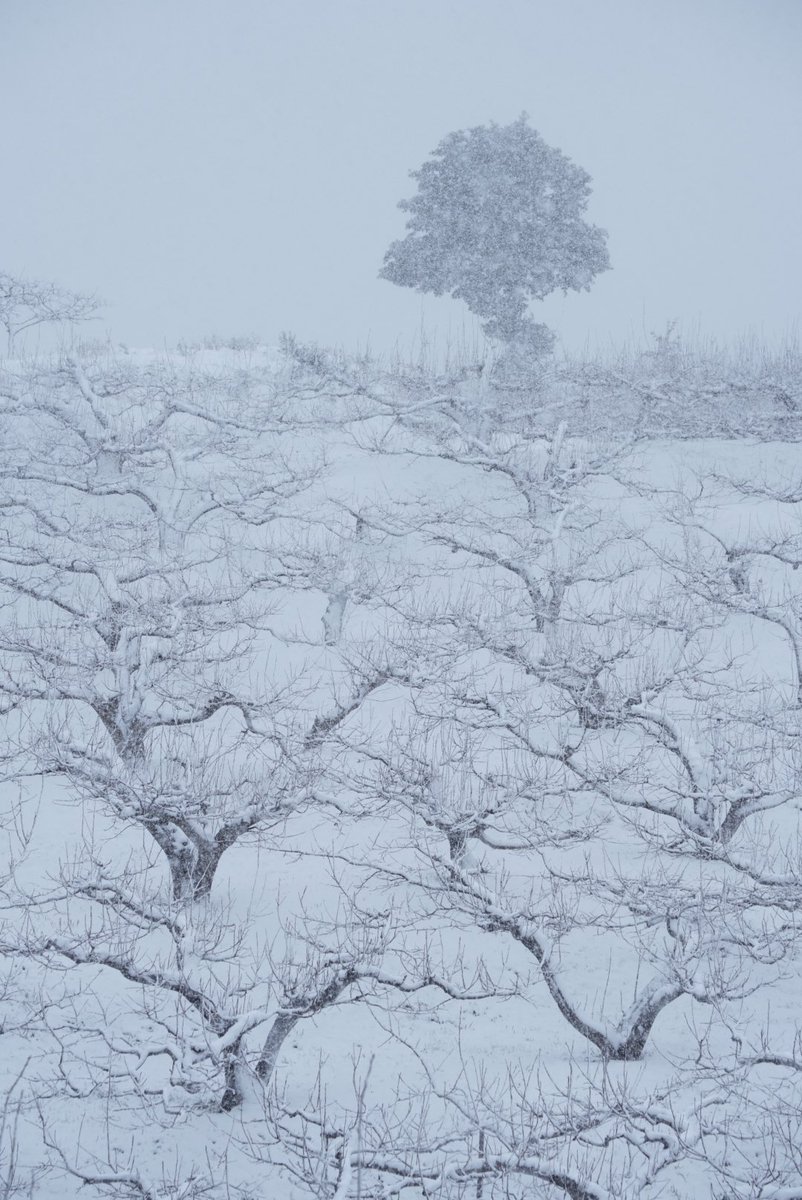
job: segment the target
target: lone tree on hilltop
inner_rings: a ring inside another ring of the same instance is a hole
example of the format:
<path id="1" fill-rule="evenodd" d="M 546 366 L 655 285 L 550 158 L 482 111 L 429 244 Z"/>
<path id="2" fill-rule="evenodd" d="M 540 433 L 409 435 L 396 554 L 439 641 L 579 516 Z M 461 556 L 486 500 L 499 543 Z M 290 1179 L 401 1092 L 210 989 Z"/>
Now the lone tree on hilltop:
<path id="1" fill-rule="evenodd" d="M 590 192 L 590 176 L 559 150 L 547 145 L 523 115 L 507 127 L 494 124 L 453 132 L 443 139 L 420 169 L 410 174 L 418 183 L 418 194 L 398 206 L 409 214 L 406 237 L 390 244 L 379 276 L 399 285 L 465 300 L 471 311 L 483 320 L 484 333 L 507 344 L 533 343 L 547 349 L 552 341 L 549 331 L 526 314 L 529 300 L 542 299 L 556 290 L 588 290 L 595 275 L 610 268 L 605 231 L 583 219 Z"/>

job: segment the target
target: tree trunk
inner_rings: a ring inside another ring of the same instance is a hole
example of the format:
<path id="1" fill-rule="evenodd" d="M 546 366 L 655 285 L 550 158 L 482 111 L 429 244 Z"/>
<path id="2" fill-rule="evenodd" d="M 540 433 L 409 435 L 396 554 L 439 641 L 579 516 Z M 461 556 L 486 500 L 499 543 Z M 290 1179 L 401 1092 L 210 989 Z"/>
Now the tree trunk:
<path id="1" fill-rule="evenodd" d="M 224 1062 L 224 1076 L 225 1086 L 223 1095 L 220 1102 L 220 1111 L 229 1112 L 243 1103 L 243 1094 L 239 1076 L 241 1066 L 240 1057 L 240 1043 L 238 1042 L 226 1051 Z"/>
<path id="2" fill-rule="evenodd" d="M 278 1014 L 269 1031 L 256 1067 L 257 1077 L 264 1083 L 268 1083 L 272 1077 L 281 1047 L 299 1019 L 299 1014 Z"/>
<path id="3" fill-rule="evenodd" d="M 186 848 L 177 854 L 172 855 L 168 854 L 173 886 L 173 895 L 176 900 L 189 902 L 209 896 L 213 881 L 222 853 L 222 848 L 209 841 L 188 842 Z"/>
<path id="4" fill-rule="evenodd" d="M 167 858 L 171 877 L 173 898 L 181 903 L 190 903 L 209 895 L 219 862 L 227 845 L 220 843 L 219 839 L 209 840 L 189 837 L 175 824 L 169 821 L 142 821 Z"/>

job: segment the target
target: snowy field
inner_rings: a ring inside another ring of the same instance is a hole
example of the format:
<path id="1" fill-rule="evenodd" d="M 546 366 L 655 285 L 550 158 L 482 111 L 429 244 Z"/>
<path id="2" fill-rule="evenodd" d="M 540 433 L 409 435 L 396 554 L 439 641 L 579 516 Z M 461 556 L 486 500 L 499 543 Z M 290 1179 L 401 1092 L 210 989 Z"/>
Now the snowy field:
<path id="1" fill-rule="evenodd" d="M 91 348 L 57 360 L 0 363 L 0 709 L 3 715 L 0 1198 L 100 1196 L 154 1200 L 378 1200 L 391 1197 L 487 1200 L 802 1200 L 801 848 L 802 750 L 802 402 L 796 363 L 687 361 L 678 350 L 523 384 L 488 372 L 393 369 L 300 346 L 288 339 L 280 351 L 249 345 L 160 355 Z"/>

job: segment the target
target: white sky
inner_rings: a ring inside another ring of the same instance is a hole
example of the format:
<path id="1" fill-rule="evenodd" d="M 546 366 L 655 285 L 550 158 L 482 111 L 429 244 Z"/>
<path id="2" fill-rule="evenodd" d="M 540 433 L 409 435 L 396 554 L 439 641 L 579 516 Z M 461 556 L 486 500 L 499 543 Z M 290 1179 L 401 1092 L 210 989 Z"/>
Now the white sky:
<path id="1" fill-rule="evenodd" d="M 599 278 L 590 293 L 552 298 L 535 311 L 572 347 L 638 337 L 674 319 L 725 339 L 749 330 L 774 339 L 796 326 L 802 309 L 802 0 L 0 0 L 0 266 L 99 293 L 109 301 L 106 328 L 131 346 L 173 344 L 178 338 L 256 333 L 272 341 L 282 329 L 325 344 L 411 350 L 423 324 L 440 345 L 474 327 L 462 302 L 427 300 L 376 278 L 385 249 L 405 226 L 396 201 L 415 192 L 408 175 L 451 130 L 530 113 L 531 125 L 588 171 L 595 183 L 589 217 L 608 229 L 613 271 Z"/>

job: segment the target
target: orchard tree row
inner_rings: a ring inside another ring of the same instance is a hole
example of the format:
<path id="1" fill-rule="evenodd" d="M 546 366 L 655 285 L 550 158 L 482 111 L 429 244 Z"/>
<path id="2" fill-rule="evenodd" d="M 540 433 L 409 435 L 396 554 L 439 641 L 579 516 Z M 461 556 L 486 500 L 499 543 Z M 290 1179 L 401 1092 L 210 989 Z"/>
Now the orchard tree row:
<path id="1" fill-rule="evenodd" d="M 798 1136 L 801 1061 L 793 1008 L 799 985 L 799 804 L 802 775 L 802 483 L 793 446 L 674 444 L 555 420 L 531 390 L 494 387 L 480 372 L 403 375 L 285 341 L 283 353 L 200 351 L 163 359 L 93 350 L 2 371 L 0 700 L 3 717 L 3 1066 L 7 1095 L 1 1147 L 4 1195 L 43 1195 L 85 1184 L 114 1197 L 534 1197 L 592 1200 L 709 1194 L 741 1200 L 802 1197 Z"/>

